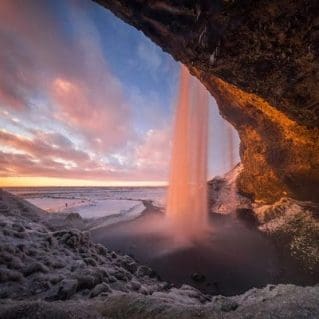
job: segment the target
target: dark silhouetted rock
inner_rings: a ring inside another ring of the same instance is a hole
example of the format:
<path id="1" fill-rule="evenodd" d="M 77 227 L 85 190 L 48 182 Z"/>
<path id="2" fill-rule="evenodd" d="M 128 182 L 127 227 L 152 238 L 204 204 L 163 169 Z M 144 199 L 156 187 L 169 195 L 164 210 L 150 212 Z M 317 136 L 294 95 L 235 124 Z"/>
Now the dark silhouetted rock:
<path id="1" fill-rule="evenodd" d="M 63 279 L 63 280 L 49 290 L 46 296 L 46 300 L 52 301 L 55 300 L 65 300 L 70 298 L 76 293 L 78 285 L 78 281 L 74 279 Z"/>
<path id="2" fill-rule="evenodd" d="M 105 283 L 101 283 L 101 284 L 96 285 L 92 291 L 91 290 L 90 297 L 92 298 L 97 296 L 101 294 L 101 293 L 110 292 L 111 292 L 111 290 L 109 286 Z"/>
<path id="3" fill-rule="evenodd" d="M 192 280 L 194 280 L 196 282 L 204 282 L 206 279 L 206 277 L 202 274 L 196 272 L 191 275 Z"/>
<path id="4" fill-rule="evenodd" d="M 130 288 L 134 291 L 138 291 L 141 287 L 141 284 L 138 282 L 134 280 L 132 280 L 129 284 Z"/>
<path id="5" fill-rule="evenodd" d="M 253 210 L 248 208 L 238 208 L 236 211 L 236 213 L 238 217 L 239 218 L 249 225 L 253 226 L 257 226 L 258 224 L 258 220 Z"/>
<path id="6" fill-rule="evenodd" d="M 35 262 L 30 264 L 23 270 L 24 275 L 27 276 L 31 275 L 38 272 L 45 273 L 49 272 L 49 270 L 46 266 L 39 262 Z"/>
<path id="7" fill-rule="evenodd" d="M 136 275 L 139 277 L 150 276 L 152 273 L 152 269 L 150 267 L 142 265 L 143 266 L 139 266 L 137 270 Z"/>
<path id="8" fill-rule="evenodd" d="M 21 281 L 23 278 L 22 274 L 20 272 L 13 270 L 8 269 L 0 268 L 0 283 L 4 283 L 10 281 Z"/>
<path id="9" fill-rule="evenodd" d="M 68 222 L 80 221 L 82 220 L 81 216 L 77 213 L 70 213 L 66 216 L 65 221 Z"/>

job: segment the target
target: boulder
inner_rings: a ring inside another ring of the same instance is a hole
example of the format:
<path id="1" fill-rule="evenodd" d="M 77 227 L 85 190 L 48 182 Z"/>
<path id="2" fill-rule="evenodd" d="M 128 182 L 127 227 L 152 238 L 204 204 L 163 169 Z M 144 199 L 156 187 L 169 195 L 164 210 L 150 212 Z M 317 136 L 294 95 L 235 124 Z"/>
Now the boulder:
<path id="1" fill-rule="evenodd" d="M 49 271 L 48 267 L 47 267 L 40 262 L 34 262 L 28 265 L 27 265 L 23 271 L 24 275 L 27 276 L 31 275 L 35 273 L 42 272 L 40 273 L 45 273 L 49 272 Z"/>
<path id="2" fill-rule="evenodd" d="M 90 298 L 96 297 L 97 296 L 101 294 L 101 293 L 110 292 L 111 292 L 111 290 L 109 286 L 105 283 L 101 283 L 101 284 L 96 285 L 93 290 L 92 290 L 90 294 Z"/>
<path id="3" fill-rule="evenodd" d="M 206 279 L 205 275 L 195 272 L 191 275 L 192 280 L 196 282 L 204 282 Z"/>
<path id="4" fill-rule="evenodd" d="M 6 283 L 4 282 L 12 281 L 17 282 L 22 280 L 23 278 L 22 274 L 20 272 L 13 270 L 2 268 L 0 268 L 0 283 Z"/>
<path id="5" fill-rule="evenodd" d="M 132 280 L 128 285 L 129 289 L 134 291 L 138 291 L 141 287 L 141 285 L 138 281 L 134 280 Z"/>
<path id="6" fill-rule="evenodd" d="M 65 300 L 69 299 L 76 293 L 78 285 L 78 281 L 75 279 L 63 279 L 62 281 L 50 289 L 47 293 L 45 299 L 49 301 L 60 300 Z"/>
<path id="7" fill-rule="evenodd" d="M 136 274 L 138 277 L 142 277 L 149 276 L 152 274 L 152 269 L 150 267 L 143 265 L 142 265 L 138 267 L 137 270 Z"/>

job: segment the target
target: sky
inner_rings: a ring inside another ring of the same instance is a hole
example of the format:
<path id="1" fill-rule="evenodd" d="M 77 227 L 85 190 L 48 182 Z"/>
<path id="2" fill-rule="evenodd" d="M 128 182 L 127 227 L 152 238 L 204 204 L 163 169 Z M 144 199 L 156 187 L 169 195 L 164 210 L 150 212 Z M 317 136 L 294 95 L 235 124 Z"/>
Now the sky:
<path id="1" fill-rule="evenodd" d="M 177 95 L 180 65 L 147 38 L 139 31 L 121 21 L 110 12 L 90 0 L 0 0 L 0 186 L 24 186 L 73 185 L 77 186 L 128 185 L 157 185 L 165 183 L 168 178 L 173 120 Z M 229 132 L 235 138 L 234 156 L 238 161 L 238 137 L 226 122 L 219 116 L 215 101 L 210 99 L 210 135 L 209 176 L 222 174 L 228 169 L 226 137 Z"/>

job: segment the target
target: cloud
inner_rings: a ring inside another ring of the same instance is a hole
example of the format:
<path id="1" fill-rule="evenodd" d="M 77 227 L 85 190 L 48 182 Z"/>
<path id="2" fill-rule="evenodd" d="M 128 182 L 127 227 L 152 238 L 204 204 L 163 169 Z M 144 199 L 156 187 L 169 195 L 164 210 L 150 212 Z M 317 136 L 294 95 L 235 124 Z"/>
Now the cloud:
<path id="1" fill-rule="evenodd" d="M 97 89 L 88 87 L 85 83 L 78 81 L 71 82 L 65 79 L 57 78 L 52 85 L 52 95 L 57 106 L 54 115 L 56 119 L 64 123 L 65 126 L 84 136 L 90 146 L 97 151 L 110 151 L 124 145 L 132 129 L 130 122 L 130 110 L 121 97 L 119 88 L 113 84 L 111 79 L 106 79 L 104 83 L 108 83 L 108 86 L 102 83 L 98 85 L 98 93 Z M 105 94 L 109 89 L 113 93 Z"/>
<path id="2" fill-rule="evenodd" d="M 7 132 L 0 130 L 0 139 L 1 145 L 8 146 L 24 152 L 24 153 L 35 158 L 44 158 L 49 157 L 62 158 L 67 160 L 82 161 L 88 161 L 90 158 L 85 152 L 75 149 L 70 141 L 69 141 L 64 137 L 56 133 L 38 133 L 33 139 L 29 139 Z M 65 144 L 69 142 L 68 146 L 67 148 Z"/>
<path id="3" fill-rule="evenodd" d="M 1 45 L 0 56 L 0 102 L 2 107 L 11 108 L 11 107 L 17 110 L 23 110 L 27 107 L 28 101 L 27 102 L 28 94 L 33 88 L 35 81 L 33 74 L 33 64 L 29 56 L 25 52 L 25 47 L 13 38 L 12 38 L 10 34 L 0 30 L 0 41 Z"/>
<path id="4" fill-rule="evenodd" d="M 160 93 L 135 91 L 126 93 L 123 85 L 111 72 L 105 57 L 99 33 L 94 22 L 87 17 L 87 8 L 92 2 L 36 0 L 0 0 L 0 111 L 1 123 L 5 123 L 4 129 L 0 130 L 0 176 L 39 176 L 125 180 L 166 179 L 170 139 L 170 133 L 162 106 Z M 157 49 L 150 41 L 139 41 L 136 54 L 153 76 L 164 68 L 165 62 Z"/>
<path id="5" fill-rule="evenodd" d="M 106 167 L 100 168 L 85 169 L 77 167 L 71 167 L 67 168 L 64 163 L 46 158 L 39 160 L 35 160 L 33 157 L 26 154 L 13 154 L 0 151 L 0 175 L 3 177 L 18 177 L 16 176 L 39 177 L 43 176 L 50 177 L 77 178 L 106 179 L 115 175 Z"/>
<path id="6" fill-rule="evenodd" d="M 33 138 L 27 138 L 0 130 L 0 176 L 8 177 L 9 176 L 40 176 L 74 178 L 86 178 L 101 179 L 118 177 L 119 173 L 107 164 L 102 162 L 98 159 L 91 159 L 89 155 L 83 151 L 76 149 L 71 141 L 66 137 L 58 133 L 52 133 L 35 131 Z M 17 153 L 14 151 L 10 151 L 11 149 L 20 151 Z"/>
<path id="7" fill-rule="evenodd" d="M 137 180 L 145 178 L 146 175 L 148 179 L 159 180 L 167 180 L 168 174 L 168 168 L 170 160 L 171 138 L 170 130 L 164 129 L 156 129 L 152 130 L 149 130 L 145 135 L 122 154 L 116 154 L 117 158 L 121 162 L 121 166 L 127 169 L 131 177 Z"/>
<path id="8" fill-rule="evenodd" d="M 0 131 L 0 176 L 40 176 L 74 178 L 91 178 L 99 180 L 107 179 L 126 180 L 145 180 L 145 178 L 157 180 L 165 180 L 167 177 L 167 172 L 169 160 L 170 138 L 170 133 L 166 130 L 151 130 L 145 135 L 144 139 L 133 145 L 128 149 L 124 149 L 124 153 L 114 154 L 116 161 L 115 163 L 108 163 L 98 158 L 91 158 L 88 154 L 83 151 L 76 149 L 71 141 L 66 137 L 58 133 L 51 133 L 35 131 L 33 138 L 27 138 L 10 133 L 11 132 Z M 19 152 L 10 151 L 11 149 L 15 150 L 19 150 Z"/>
<path id="9" fill-rule="evenodd" d="M 159 172 L 165 172 L 168 166 L 170 150 L 170 135 L 168 130 L 149 130 L 146 135 L 144 140 L 142 144 L 137 146 L 135 151 L 136 165 L 144 169 L 148 169 L 155 170 Z"/>
<path id="10" fill-rule="evenodd" d="M 50 1 L 18 1 L 3 0 L 0 5 L 0 42 L 5 49 L 0 51 L 0 104 L 4 107 L 22 111 L 29 112 L 34 99 L 39 99 L 50 105 L 52 114 L 48 114 L 48 121 L 54 118 L 59 121 L 68 129 L 75 132 L 83 137 L 87 144 L 101 151 L 110 151 L 125 144 L 128 136 L 132 135 L 130 123 L 130 109 L 123 97 L 123 88 L 117 79 L 110 73 L 102 51 L 99 35 L 94 25 L 88 18 L 83 7 L 76 2 L 69 2 L 64 9 L 69 13 L 68 30 L 61 30 L 59 19 L 49 12 L 50 6 Z"/>

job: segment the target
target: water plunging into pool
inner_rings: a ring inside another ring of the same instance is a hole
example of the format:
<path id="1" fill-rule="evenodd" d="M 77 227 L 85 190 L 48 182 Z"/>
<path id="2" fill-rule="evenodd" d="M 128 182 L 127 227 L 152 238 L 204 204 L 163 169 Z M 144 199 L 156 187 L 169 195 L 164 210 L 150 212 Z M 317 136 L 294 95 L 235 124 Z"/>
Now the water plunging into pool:
<path id="1" fill-rule="evenodd" d="M 180 78 L 179 97 L 178 97 L 174 132 L 168 195 L 166 212 L 168 221 L 172 230 L 176 236 L 190 237 L 201 233 L 204 229 L 207 223 L 207 168 L 208 126 L 208 93 L 200 83 L 190 75 L 186 67 L 182 66 Z"/>

